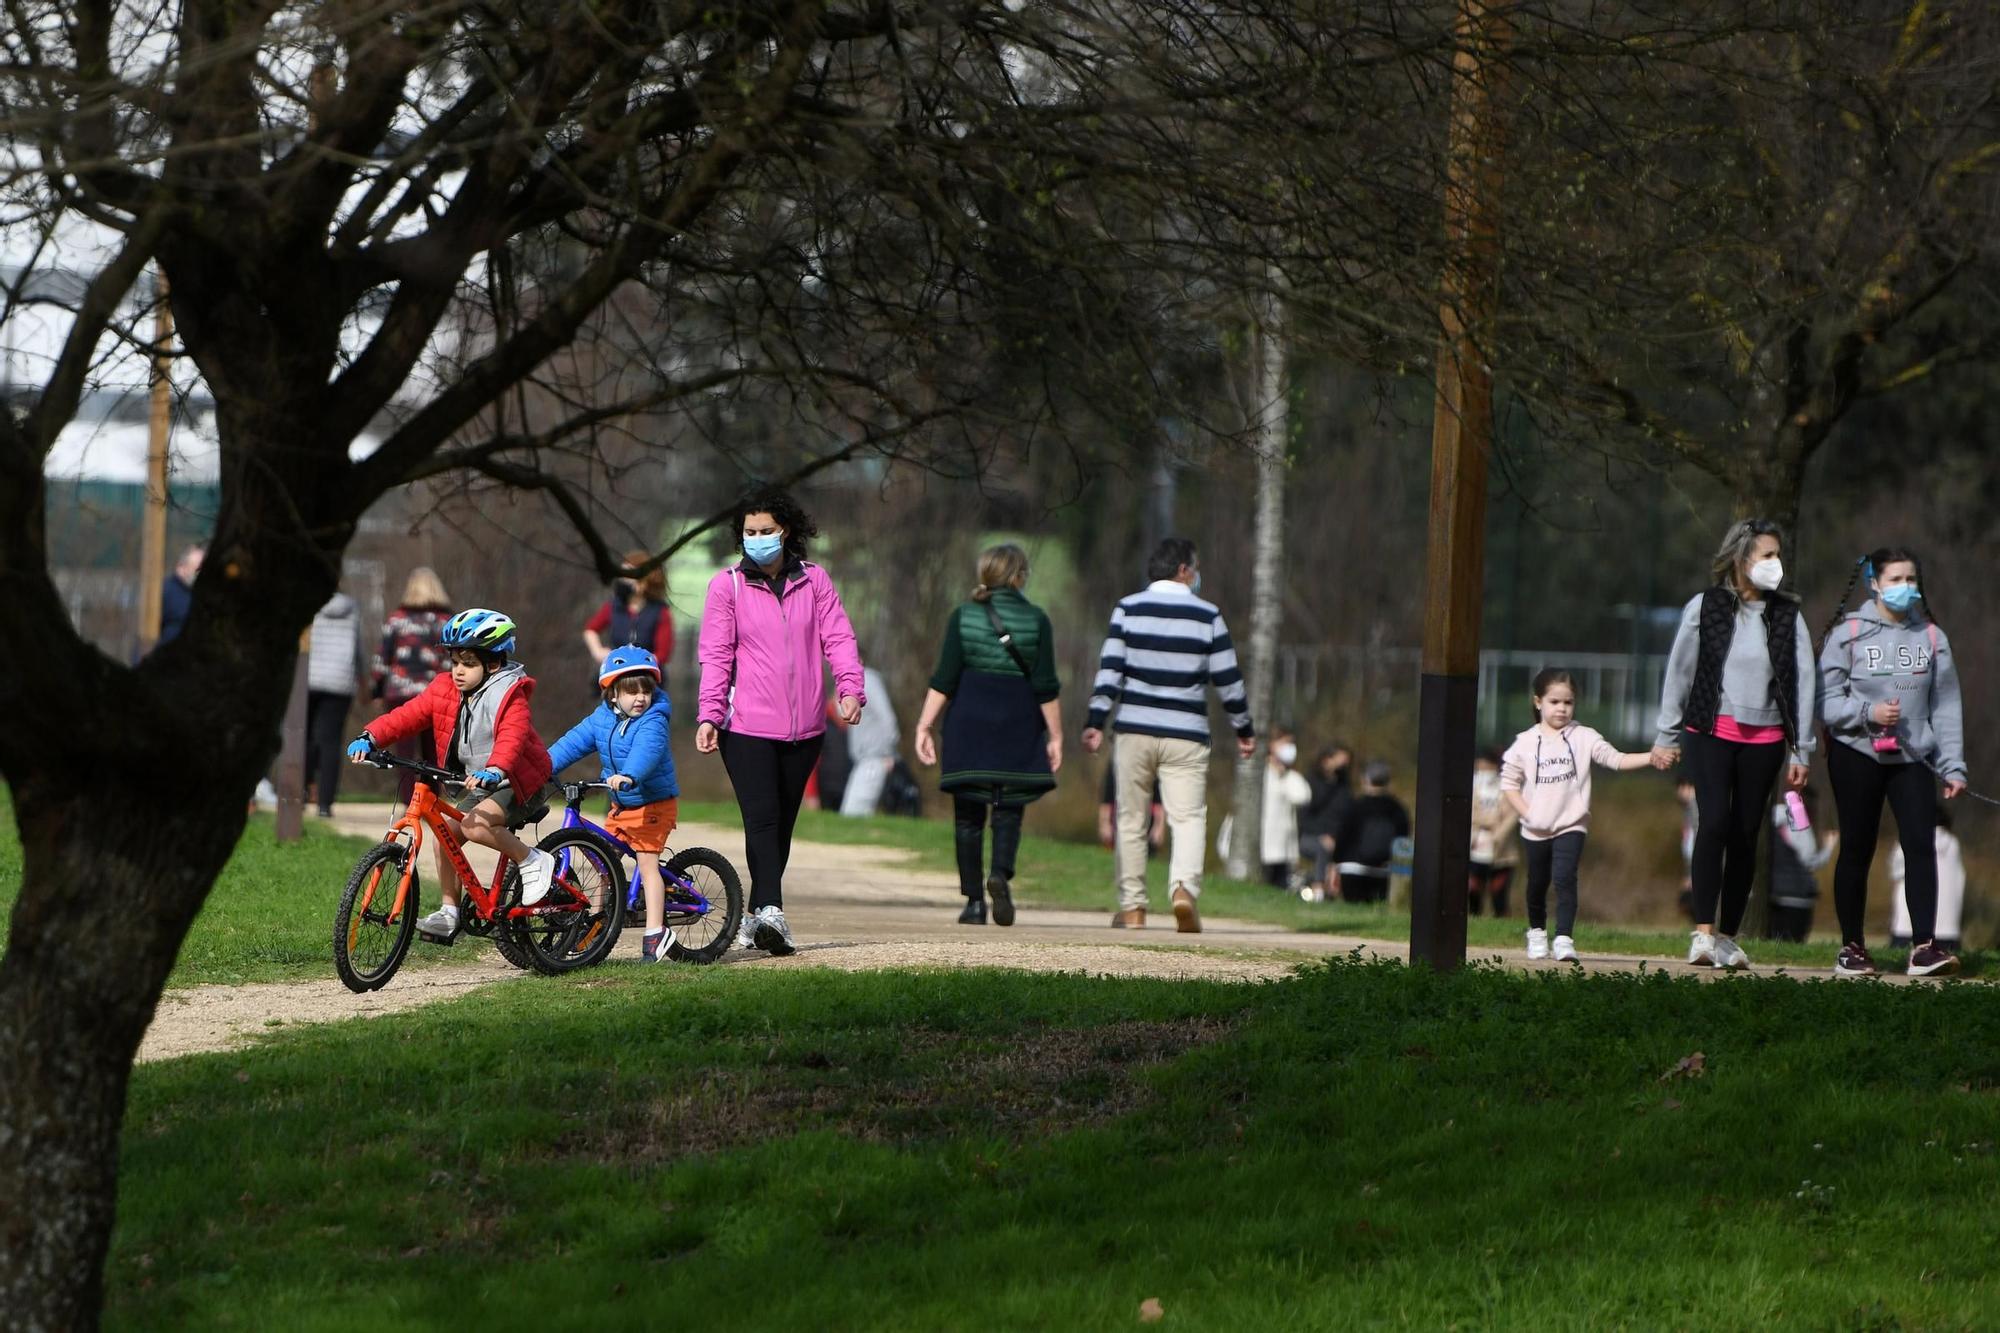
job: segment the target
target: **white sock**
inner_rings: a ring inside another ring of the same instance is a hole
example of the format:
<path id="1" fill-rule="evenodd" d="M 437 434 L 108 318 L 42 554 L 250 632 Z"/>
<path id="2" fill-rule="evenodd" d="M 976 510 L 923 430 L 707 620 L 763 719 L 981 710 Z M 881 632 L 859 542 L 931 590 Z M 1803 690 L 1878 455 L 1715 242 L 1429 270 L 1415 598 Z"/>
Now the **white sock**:
<path id="1" fill-rule="evenodd" d="M 459 915 L 459 906 L 454 903 L 446 902 L 441 904 L 440 910 L 447 916 L 455 920 Z"/>
<path id="2" fill-rule="evenodd" d="M 646 928 L 645 935 L 645 939 L 653 939 L 665 933 L 666 927 L 662 926 Z"/>

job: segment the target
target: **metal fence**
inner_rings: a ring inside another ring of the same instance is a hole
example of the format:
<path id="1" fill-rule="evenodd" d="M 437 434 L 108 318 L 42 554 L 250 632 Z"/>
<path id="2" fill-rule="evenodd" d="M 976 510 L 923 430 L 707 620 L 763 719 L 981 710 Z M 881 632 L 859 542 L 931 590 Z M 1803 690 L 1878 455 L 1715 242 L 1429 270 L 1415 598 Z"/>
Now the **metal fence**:
<path id="1" fill-rule="evenodd" d="M 1541 669 L 1553 666 L 1567 669 L 1574 678 L 1580 718 L 1626 749 L 1651 741 L 1667 659 L 1665 654 L 1573 653 L 1489 649 L 1481 653 L 1478 677 L 1478 739 L 1481 744 L 1501 744 L 1533 722 L 1530 682 Z M 1418 697 L 1422 656 L 1416 648 L 1357 646 L 1286 646 L 1279 649 L 1273 702 L 1279 717 L 1306 718 L 1322 710 L 1379 712 Z"/>

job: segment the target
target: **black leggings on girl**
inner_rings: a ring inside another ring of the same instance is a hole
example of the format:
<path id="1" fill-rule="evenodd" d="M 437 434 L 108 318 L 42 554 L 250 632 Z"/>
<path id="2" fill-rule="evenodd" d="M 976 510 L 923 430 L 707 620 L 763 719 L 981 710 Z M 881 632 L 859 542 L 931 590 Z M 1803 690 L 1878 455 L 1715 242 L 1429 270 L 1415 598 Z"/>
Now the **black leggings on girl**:
<path id="1" fill-rule="evenodd" d="M 823 735 L 790 742 L 742 735 L 726 730 L 720 734 L 720 752 L 732 784 L 742 818 L 751 884 L 749 910 L 782 905 L 782 883 L 792 844 L 793 833 L 806 786 L 816 766 L 823 743 Z"/>
<path id="2" fill-rule="evenodd" d="M 1024 807 L 1018 804 L 991 804 L 954 795 L 954 826 L 956 859 L 962 895 L 970 899 L 983 899 L 986 878 L 983 862 L 985 825 L 990 808 L 992 827 L 991 875 L 1011 882 L 1015 873 L 1017 852 L 1020 842 Z"/>
<path id="3" fill-rule="evenodd" d="M 1835 905 L 1844 942 L 1865 943 L 1864 919 L 1870 866 L 1877 846 L 1880 819 L 1885 800 L 1894 813 L 1907 868 L 1906 893 L 1914 942 L 1931 941 L 1935 931 L 1938 889 L 1935 841 L 1937 798 L 1934 774 L 1921 763 L 1884 764 L 1837 741 L 1828 746 L 1829 776 L 1838 813 L 1841 842 L 1834 875 Z"/>
<path id="4" fill-rule="evenodd" d="M 1572 936 L 1578 903 L 1578 866 L 1587 835 L 1580 831 L 1574 831 L 1549 839 L 1523 839 L 1522 844 L 1527 867 L 1526 902 L 1528 924 L 1531 929 L 1546 929 L 1546 893 L 1553 880 L 1556 893 L 1556 936 Z"/>
<path id="5" fill-rule="evenodd" d="M 1733 936 L 1741 926 L 1755 873 L 1758 837 L 1768 819 L 1768 800 L 1788 752 L 1783 742 L 1755 744 L 1725 740 L 1689 731 L 1683 735 L 1683 753 L 1689 779 L 1695 786 L 1698 820 L 1690 867 L 1693 913 L 1697 924 L 1713 923 L 1722 934 Z"/>

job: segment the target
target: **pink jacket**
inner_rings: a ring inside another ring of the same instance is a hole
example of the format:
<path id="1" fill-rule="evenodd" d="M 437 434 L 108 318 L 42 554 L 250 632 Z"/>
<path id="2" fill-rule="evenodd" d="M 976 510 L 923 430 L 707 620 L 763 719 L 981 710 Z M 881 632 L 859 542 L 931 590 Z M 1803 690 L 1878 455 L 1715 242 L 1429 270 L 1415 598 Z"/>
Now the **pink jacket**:
<path id="1" fill-rule="evenodd" d="M 739 734 L 779 740 L 796 740 L 822 734 L 826 727 L 826 700 L 821 658 L 831 665 L 838 693 L 866 703 L 862 665 L 851 626 L 835 587 L 821 566 L 793 560 L 784 573 L 782 599 L 763 578 L 747 576 L 739 564 L 720 571 L 709 583 L 699 637 L 700 685 L 696 719 Z"/>
<path id="2" fill-rule="evenodd" d="M 1519 824 L 1519 836 L 1526 841 L 1546 841 L 1570 832 L 1587 832 L 1590 812 L 1592 764 L 1615 768 L 1626 756 L 1609 744 L 1595 729 L 1574 722 L 1561 733 L 1552 735 L 1538 724 L 1519 734 L 1502 757 L 1501 788 L 1522 792 L 1530 808 Z"/>

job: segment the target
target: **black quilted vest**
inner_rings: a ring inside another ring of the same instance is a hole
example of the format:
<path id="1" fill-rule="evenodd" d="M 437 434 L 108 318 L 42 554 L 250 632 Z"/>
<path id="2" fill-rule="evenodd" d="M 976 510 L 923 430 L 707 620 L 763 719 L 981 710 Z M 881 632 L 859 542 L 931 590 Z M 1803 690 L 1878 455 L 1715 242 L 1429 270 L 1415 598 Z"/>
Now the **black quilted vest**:
<path id="1" fill-rule="evenodd" d="M 1732 642 L 1739 600 L 1735 591 L 1719 584 L 1704 591 L 1698 622 L 1698 654 L 1692 683 L 1683 710 L 1683 725 L 1705 733 L 1713 730 L 1720 702 L 1724 666 Z M 1799 739 L 1796 654 L 1797 600 L 1789 595 L 1773 592 L 1764 594 L 1764 620 L 1771 663 L 1772 689 L 1780 710 L 1787 739 L 1796 745 Z"/>

